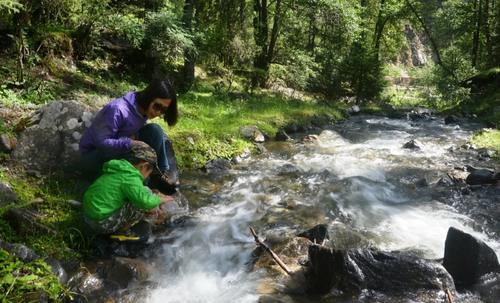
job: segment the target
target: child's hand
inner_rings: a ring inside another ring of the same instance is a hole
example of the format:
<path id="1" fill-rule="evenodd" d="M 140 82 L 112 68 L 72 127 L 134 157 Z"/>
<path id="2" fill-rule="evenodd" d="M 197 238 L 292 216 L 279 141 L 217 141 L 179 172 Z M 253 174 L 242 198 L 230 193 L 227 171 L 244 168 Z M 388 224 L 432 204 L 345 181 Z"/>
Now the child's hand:
<path id="1" fill-rule="evenodd" d="M 161 204 L 172 202 L 175 200 L 174 197 L 162 194 L 163 193 L 160 193 L 156 194 L 160 197 Z"/>

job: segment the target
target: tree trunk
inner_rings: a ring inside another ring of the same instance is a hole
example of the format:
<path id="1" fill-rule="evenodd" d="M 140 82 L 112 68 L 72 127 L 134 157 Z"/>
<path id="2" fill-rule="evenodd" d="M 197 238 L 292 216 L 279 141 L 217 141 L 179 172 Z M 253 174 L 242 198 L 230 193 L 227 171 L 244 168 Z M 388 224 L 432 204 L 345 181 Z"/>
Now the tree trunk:
<path id="1" fill-rule="evenodd" d="M 254 25 L 254 37 L 258 50 L 258 52 L 254 60 L 254 64 L 255 72 L 252 82 L 253 86 L 264 86 L 268 69 L 267 63 L 268 35 L 268 13 L 267 0 L 254 0 L 254 8 L 255 16 L 253 21 Z"/>
<path id="2" fill-rule="evenodd" d="M 266 64 L 268 68 L 270 64 L 271 63 L 274 56 L 274 52 L 276 43 L 278 38 L 279 32 L 281 25 L 282 12 L 281 11 L 281 0 L 276 0 L 275 15 L 274 13 L 273 27 L 271 33 L 271 38 L 268 49 L 266 59 L 267 57 L 267 61 Z"/>
<path id="3" fill-rule="evenodd" d="M 184 50 L 184 64 L 181 72 L 182 74 L 181 76 L 182 82 L 179 87 L 181 92 L 185 92 L 189 90 L 194 82 L 195 76 L 195 70 L 196 58 L 195 54 L 193 50 Z M 192 25 L 194 14 L 195 0 L 185 0 L 185 4 L 183 10 L 183 19 L 182 17 L 183 24 L 186 30 L 191 33 L 192 31 Z"/>
<path id="4" fill-rule="evenodd" d="M 383 16 L 385 7 L 385 0 L 381 0 L 375 28 L 374 41 L 374 45 L 375 55 L 378 62 L 379 58 L 380 42 L 383 34 L 384 28 L 389 18 L 387 16 Z"/>
<path id="5" fill-rule="evenodd" d="M 472 65 L 477 68 L 478 55 L 479 57 L 478 51 L 479 53 L 480 36 L 482 21 L 481 22 L 482 16 L 482 0 L 476 0 L 474 3 L 474 9 L 476 17 L 475 23 L 476 27 L 475 31 L 473 35 L 472 56 Z"/>

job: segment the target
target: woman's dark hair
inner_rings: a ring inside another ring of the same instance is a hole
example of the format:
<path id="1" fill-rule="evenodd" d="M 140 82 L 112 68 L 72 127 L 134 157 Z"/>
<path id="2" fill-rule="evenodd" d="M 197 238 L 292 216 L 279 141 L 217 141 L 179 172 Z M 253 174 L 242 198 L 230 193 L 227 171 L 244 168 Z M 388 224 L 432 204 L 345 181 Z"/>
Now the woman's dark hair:
<path id="1" fill-rule="evenodd" d="M 176 124 L 178 117 L 178 113 L 176 96 L 176 92 L 170 80 L 164 80 L 156 79 L 151 81 L 149 85 L 144 90 L 137 92 L 136 99 L 139 105 L 143 110 L 147 110 L 149 106 L 156 98 L 167 99 L 171 99 L 171 103 L 166 110 L 163 115 L 164 119 L 170 127 Z"/>

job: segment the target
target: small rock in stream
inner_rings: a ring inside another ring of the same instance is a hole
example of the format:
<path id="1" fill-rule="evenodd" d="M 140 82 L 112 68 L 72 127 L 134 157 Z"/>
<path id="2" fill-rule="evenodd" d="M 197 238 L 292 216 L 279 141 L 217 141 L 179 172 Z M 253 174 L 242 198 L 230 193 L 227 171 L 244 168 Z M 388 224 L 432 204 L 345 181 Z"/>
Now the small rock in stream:
<path id="1" fill-rule="evenodd" d="M 421 148 L 421 144 L 416 140 L 411 140 L 407 142 L 403 145 L 403 148 L 407 149 L 416 150 L 420 150 Z"/>
<path id="2" fill-rule="evenodd" d="M 498 174 L 495 174 L 494 170 L 486 169 L 476 169 L 472 168 L 471 173 L 467 176 L 466 181 L 467 184 L 472 185 L 493 184 L 497 182 L 498 180 Z"/>

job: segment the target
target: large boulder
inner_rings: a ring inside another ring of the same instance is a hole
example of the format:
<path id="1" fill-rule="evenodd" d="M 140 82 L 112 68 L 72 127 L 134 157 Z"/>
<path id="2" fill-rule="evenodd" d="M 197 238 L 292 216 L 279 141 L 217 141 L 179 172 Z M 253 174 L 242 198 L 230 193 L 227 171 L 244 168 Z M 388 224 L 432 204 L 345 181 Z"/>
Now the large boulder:
<path id="1" fill-rule="evenodd" d="M 498 176 L 497 174 L 496 176 L 494 171 L 489 169 L 471 169 L 471 173 L 467 176 L 466 181 L 467 184 L 471 185 L 492 184 L 496 183 L 498 180 Z"/>
<path id="2" fill-rule="evenodd" d="M 500 266 L 495 251 L 482 241 L 468 234 L 451 226 L 448 231 L 445 243 L 445 247 L 443 265 L 452 276 L 457 286 L 467 287 L 472 285 L 478 281 L 482 275 L 492 272 L 499 272 Z"/>
<path id="3" fill-rule="evenodd" d="M 451 277 L 441 264 L 435 261 L 425 260 L 404 252 L 385 252 L 374 249 L 364 249 L 338 250 L 318 245 L 310 245 L 309 250 L 309 264 L 306 274 L 309 291 L 311 293 L 323 294 L 328 292 L 333 288 L 349 293 L 358 294 L 365 289 L 386 292 L 395 292 L 419 290 L 426 290 L 439 292 L 443 289 L 448 289 L 454 293 L 454 284 Z"/>
<path id="4" fill-rule="evenodd" d="M 30 126 L 21 133 L 16 148 L 13 153 L 14 158 L 20 161 L 27 169 L 36 171 L 43 172 L 64 168 L 75 164 L 78 158 L 79 151 L 78 144 L 82 136 L 85 129 L 90 126 L 93 115 L 93 110 L 83 104 L 72 101 L 55 101 L 37 110 L 30 120 L 29 124 Z"/>

